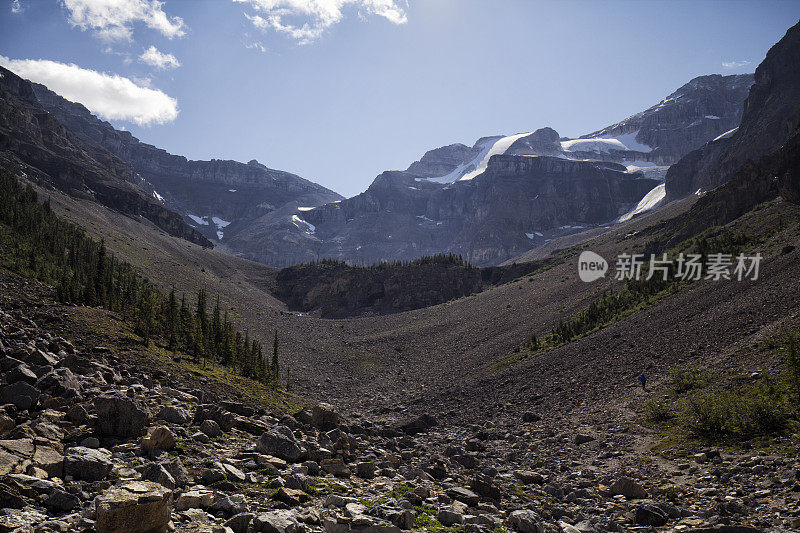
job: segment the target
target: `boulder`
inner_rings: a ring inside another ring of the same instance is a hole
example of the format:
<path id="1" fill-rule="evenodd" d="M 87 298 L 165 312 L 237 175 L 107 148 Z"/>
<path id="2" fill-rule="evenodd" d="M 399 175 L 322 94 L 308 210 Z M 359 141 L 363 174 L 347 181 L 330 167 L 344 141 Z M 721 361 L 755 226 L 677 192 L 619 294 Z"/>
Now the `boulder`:
<path id="1" fill-rule="evenodd" d="M 224 512 L 228 517 L 238 514 L 248 512 L 249 508 L 247 501 L 244 495 L 240 494 L 232 494 L 216 501 L 210 508 L 210 512 Z"/>
<path id="2" fill-rule="evenodd" d="M 259 514 L 254 517 L 250 525 L 250 531 L 253 533 L 302 533 L 305 529 L 298 521 L 294 512 L 286 510 L 279 510 Z"/>
<path id="3" fill-rule="evenodd" d="M 75 495 L 59 489 L 55 489 L 49 493 L 42 503 L 48 508 L 58 512 L 68 512 L 80 506 L 80 499 Z"/>
<path id="4" fill-rule="evenodd" d="M 345 463 L 339 457 L 334 459 L 325 459 L 321 461 L 320 466 L 323 471 L 336 477 L 344 478 L 348 478 L 351 476 L 351 472 Z"/>
<path id="5" fill-rule="evenodd" d="M 40 396 L 39 390 L 32 385 L 24 381 L 18 381 L 18 382 L 7 385 L 0 389 L 0 403 L 4 404 L 9 403 L 15 405 L 18 409 L 25 410 L 30 409 L 36 405 Z"/>
<path id="6" fill-rule="evenodd" d="M 19 364 L 6 372 L 5 377 L 7 383 L 15 383 L 21 381 L 31 384 L 34 384 L 38 379 L 35 373 L 25 364 Z"/>
<path id="7" fill-rule="evenodd" d="M 370 461 L 371 462 L 361 462 L 357 463 L 356 468 L 356 475 L 361 478 L 366 479 L 371 479 L 375 477 L 376 466 L 375 463 Z"/>
<path id="8" fill-rule="evenodd" d="M 470 506 L 476 506 L 479 502 L 480 498 L 478 494 L 464 487 L 454 487 L 446 491 L 447 495 L 454 500 L 460 501 Z"/>
<path id="9" fill-rule="evenodd" d="M 477 474 L 471 483 L 471 489 L 476 493 L 486 498 L 497 501 L 501 500 L 502 495 L 500 490 L 492 481 L 489 477 L 483 474 Z"/>
<path id="10" fill-rule="evenodd" d="M 175 503 L 175 507 L 176 511 L 184 511 L 190 509 L 208 509 L 214 502 L 214 495 L 213 491 L 202 489 L 195 489 L 182 493 Z"/>
<path id="11" fill-rule="evenodd" d="M 150 429 L 147 435 L 143 437 L 141 443 L 143 451 L 147 452 L 151 452 L 156 449 L 161 450 L 170 450 L 174 448 L 176 444 L 176 437 L 168 427 L 162 425 Z"/>
<path id="12" fill-rule="evenodd" d="M 79 404 L 76 404 L 67 411 L 66 418 L 74 424 L 78 426 L 83 425 L 89 423 L 90 419 L 88 412 L 84 406 Z"/>
<path id="13" fill-rule="evenodd" d="M 178 425 L 184 425 L 189 423 L 192 418 L 188 410 L 175 406 L 163 406 L 156 416 L 156 420 L 162 420 L 168 423 Z"/>
<path id="14" fill-rule="evenodd" d="M 39 390 L 47 392 L 55 396 L 76 396 L 81 392 L 82 387 L 80 382 L 70 369 L 66 368 L 57 368 L 46 373 L 36 382 L 36 386 Z"/>
<path id="15" fill-rule="evenodd" d="M 209 437 L 214 438 L 219 437 L 223 435 L 223 431 L 221 429 L 219 425 L 215 420 L 207 419 L 202 422 L 199 429 Z"/>
<path id="16" fill-rule="evenodd" d="M 338 426 L 339 422 L 339 416 L 332 405 L 325 403 L 321 403 L 312 407 L 312 424 L 320 429 L 324 431 L 330 430 Z"/>
<path id="17" fill-rule="evenodd" d="M 464 523 L 464 519 L 463 515 L 459 513 L 449 509 L 440 509 L 437 514 L 437 519 L 443 526 L 448 527 L 459 525 Z"/>
<path id="18" fill-rule="evenodd" d="M 521 533 L 544 533 L 546 530 L 538 514 L 531 510 L 516 510 L 511 513 L 509 517 L 509 521 L 514 528 Z"/>
<path id="19" fill-rule="evenodd" d="M 143 480 L 151 481 L 159 484 L 171 490 L 177 488 L 177 484 L 174 478 L 171 474 L 162 464 L 156 463 L 149 463 L 141 470 L 141 476 Z"/>
<path id="20" fill-rule="evenodd" d="M 81 446 L 77 446 L 68 449 L 65 454 L 64 459 L 64 474 L 80 480 L 89 481 L 98 481 L 104 479 L 111 470 L 112 465 L 110 452 L 102 449 L 92 449 Z"/>
<path id="21" fill-rule="evenodd" d="M 104 394 L 95 398 L 94 405 L 98 417 L 97 428 L 102 435 L 113 436 L 122 438 L 137 437 L 141 435 L 151 420 L 151 414 L 144 404 L 138 400 L 118 394 Z"/>
<path id="22" fill-rule="evenodd" d="M 623 476 L 616 480 L 609 489 L 609 493 L 612 495 L 622 495 L 629 499 L 642 499 L 647 497 L 647 491 L 635 480 L 629 477 Z"/>
<path id="23" fill-rule="evenodd" d="M 541 485 L 544 481 L 544 477 L 540 474 L 536 472 L 526 470 L 514 471 L 514 476 L 518 479 L 525 484 L 537 484 Z"/>
<path id="24" fill-rule="evenodd" d="M 404 423 L 399 426 L 399 429 L 403 432 L 409 435 L 415 435 L 426 431 L 438 425 L 438 422 L 432 415 L 424 414 L 420 416 Z"/>
<path id="25" fill-rule="evenodd" d="M 310 499 L 310 496 L 301 490 L 299 490 L 282 487 L 276 493 L 273 497 L 274 500 L 279 501 L 293 507 L 301 505 Z"/>
<path id="26" fill-rule="evenodd" d="M 272 455 L 288 461 L 295 462 L 304 458 L 307 452 L 305 448 L 297 441 L 289 428 L 285 426 L 279 426 L 262 434 L 256 444 L 259 451 L 265 454 Z"/>
<path id="27" fill-rule="evenodd" d="M 226 463 L 222 463 L 222 467 L 225 473 L 226 477 L 229 481 L 244 482 L 246 479 L 246 475 L 241 470 L 234 466 L 230 464 Z"/>
<path id="28" fill-rule="evenodd" d="M 634 511 L 634 520 L 637 525 L 644 526 L 653 526 L 658 527 L 666 525 L 668 518 L 666 513 L 656 505 L 648 501 L 637 506 Z"/>
<path id="29" fill-rule="evenodd" d="M 49 353 L 39 349 L 38 349 L 26 357 L 25 362 L 29 367 L 34 368 L 48 366 L 55 367 L 58 363 L 58 359 L 55 354 Z"/>
<path id="30" fill-rule="evenodd" d="M 144 481 L 132 481 L 107 490 L 96 499 L 96 522 L 95 526 L 98 533 L 161 533 L 167 531 L 172 508 L 172 492 L 156 483 Z"/>
<path id="31" fill-rule="evenodd" d="M 215 421 L 223 432 L 229 432 L 233 427 L 236 421 L 235 415 L 229 411 L 217 405 L 211 404 L 205 404 L 198 406 L 193 421 L 195 425 L 199 425 L 205 420 L 211 420 Z"/>
<path id="32" fill-rule="evenodd" d="M 64 458 L 62 454 L 52 446 L 44 445 L 37 445 L 33 455 L 33 465 L 47 473 L 48 477 L 63 477 Z"/>
<path id="33" fill-rule="evenodd" d="M 235 533 L 247 533 L 249 526 L 255 516 L 253 513 L 245 512 L 235 515 L 225 522 L 224 526 L 231 529 Z"/>

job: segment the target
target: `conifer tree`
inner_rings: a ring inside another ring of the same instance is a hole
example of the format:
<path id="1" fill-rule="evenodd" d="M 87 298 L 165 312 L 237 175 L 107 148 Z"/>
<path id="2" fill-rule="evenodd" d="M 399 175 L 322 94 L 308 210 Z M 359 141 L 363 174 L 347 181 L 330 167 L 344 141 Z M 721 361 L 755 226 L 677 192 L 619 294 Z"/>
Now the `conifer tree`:
<path id="1" fill-rule="evenodd" d="M 278 333 L 276 329 L 274 333 L 273 348 L 272 359 L 271 363 L 270 372 L 271 378 L 276 386 L 280 379 L 279 361 L 278 356 Z"/>

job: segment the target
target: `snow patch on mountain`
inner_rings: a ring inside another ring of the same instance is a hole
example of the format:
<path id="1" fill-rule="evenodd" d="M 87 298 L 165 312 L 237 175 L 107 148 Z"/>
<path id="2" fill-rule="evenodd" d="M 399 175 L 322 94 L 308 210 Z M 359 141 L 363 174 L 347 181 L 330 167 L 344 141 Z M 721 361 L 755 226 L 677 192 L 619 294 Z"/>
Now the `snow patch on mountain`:
<path id="1" fill-rule="evenodd" d="M 208 225 L 209 223 L 208 221 L 204 220 L 204 217 L 200 217 L 192 214 L 189 214 L 186 216 L 193 220 L 196 224 L 203 225 Z"/>
<path id="2" fill-rule="evenodd" d="M 531 135 L 530 131 L 509 136 L 491 137 L 484 139 L 479 146 L 480 151 L 476 157 L 469 161 L 459 164 L 456 168 L 446 175 L 438 177 L 424 178 L 425 181 L 431 181 L 446 184 L 452 183 L 458 181 L 468 181 L 481 174 L 486 170 L 490 158 L 495 155 L 504 154 L 513 143 L 519 139 L 526 136 Z M 421 178 L 416 181 L 422 181 Z"/>
<path id="3" fill-rule="evenodd" d="M 629 220 L 635 216 L 651 210 L 659 206 L 663 201 L 666 195 L 665 184 L 661 183 L 653 189 L 630 211 L 619 218 L 618 221 L 623 222 Z"/>
<path id="4" fill-rule="evenodd" d="M 313 235 L 316 231 L 316 227 L 312 224 L 302 219 L 297 215 L 292 215 L 291 221 L 300 229 L 309 235 Z"/>
<path id="5" fill-rule="evenodd" d="M 562 149 L 566 152 L 586 152 L 609 153 L 613 150 L 622 151 L 636 151 L 646 153 L 654 150 L 650 146 L 639 143 L 635 139 L 640 130 L 636 131 L 614 137 L 602 137 L 579 139 L 575 139 L 561 142 Z"/>
<path id="6" fill-rule="evenodd" d="M 712 140 L 711 142 L 713 142 L 731 137 L 739 128 L 738 126 L 720 135 Z"/>

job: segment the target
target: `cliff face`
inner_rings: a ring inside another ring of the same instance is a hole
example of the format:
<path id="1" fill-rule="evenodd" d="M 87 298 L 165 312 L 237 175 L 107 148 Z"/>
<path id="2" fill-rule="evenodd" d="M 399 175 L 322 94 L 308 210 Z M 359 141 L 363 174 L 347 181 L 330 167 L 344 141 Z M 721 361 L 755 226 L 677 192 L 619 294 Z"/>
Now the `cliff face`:
<path id="1" fill-rule="evenodd" d="M 717 187 L 731 179 L 736 171 L 747 161 L 756 161 L 762 156 L 779 149 L 789 138 L 800 124 L 800 23 L 788 30 L 785 36 L 771 48 L 755 73 L 755 81 L 744 104 L 741 123 L 737 131 L 728 138 L 711 143 L 688 155 L 668 170 L 666 181 L 667 199 L 672 200 L 690 194 L 699 189 L 707 190 Z"/>
<path id="2" fill-rule="evenodd" d="M 552 237 L 577 230 L 577 226 L 589 226 L 609 222 L 625 212 L 659 183 L 612 163 L 574 161 L 545 156 L 537 157 L 501 155 L 492 157 L 486 172 L 470 181 L 457 182 L 446 187 L 423 180 L 409 172 L 386 172 L 380 175 L 364 193 L 338 203 L 330 204 L 296 215 L 314 230 L 307 233 L 307 243 L 314 251 L 314 258 L 332 257 L 367 264 L 383 260 L 407 259 L 444 252 L 453 252 L 476 264 L 483 265 L 502 261 Z"/>
<path id="3" fill-rule="evenodd" d="M 30 83 L 0 66 L 0 164 L 10 171 L 23 174 L 40 185 L 54 187 L 76 197 L 92 199 L 110 208 L 132 216 L 143 216 L 168 233 L 205 246 L 212 245 L 207 239 L 186 224 L 181 217 L 149 197 L 134 184 L 134 178 L 124 163 L 104 149 L 83 141 L 40 105 Z"/>
<path id="4" fill-rule="evenodd" d="M 186 221 L 213 240 L 224 242 L 239 230 L 247 227 L 262 216 L 294 201 L 294 206 L 315 206 L 341 199 L 339 195 L 321 186 L 290 173 L 268 168 L 254 160 L 246 164 L 229 160 L 194 161 L 142 142 L 126 131 L 115 130 L 108 122 L 102 121 L 93 115 L 82 105 L 68 101 L 42 85 L 32 84 L 36 97 L 43 106 L 86 143 L 106 150 L 122 160 L 136 176 L 138 184 L 152 196 L 186 217 Z M 214 218 L 223 222 L 216 225 Z"/>

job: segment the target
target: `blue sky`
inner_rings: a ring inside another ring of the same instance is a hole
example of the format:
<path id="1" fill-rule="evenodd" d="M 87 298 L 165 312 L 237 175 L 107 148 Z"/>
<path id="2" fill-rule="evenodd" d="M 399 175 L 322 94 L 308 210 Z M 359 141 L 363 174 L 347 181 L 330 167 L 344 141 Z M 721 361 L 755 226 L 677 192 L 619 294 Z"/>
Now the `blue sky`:
<path id="1" fill-rule="evenodd" d="M 483 135 L 511 134 L 548 126 L 569 137 L 594 131 L 653 105 L 691 78 L 702 74 L 752 72 L 770 47 L 800 18 L 800 2 L 726 1 L 702 2 L 539 2 L 528 0 L 169 0 L 4 0 L 0 15 L 0 62 L 29 78 L 64 87 L 72 96 L 144 141 L 193 159 L 256 159 L 270 167 L 291 171 L 349 196 L 362 192 L 382 170 L 405 168 L 427 150 L 457 141 L 470 145 Z"/>

